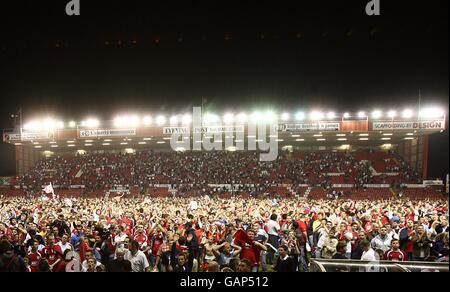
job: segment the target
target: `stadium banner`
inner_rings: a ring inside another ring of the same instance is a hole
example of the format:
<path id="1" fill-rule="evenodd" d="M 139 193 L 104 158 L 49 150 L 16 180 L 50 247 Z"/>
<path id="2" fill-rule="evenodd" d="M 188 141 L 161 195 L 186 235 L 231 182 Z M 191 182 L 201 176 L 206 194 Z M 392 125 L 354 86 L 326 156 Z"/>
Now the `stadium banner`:
<path id="1" fill-rule="evenodd" d="M 208 187 L 215 188 L 224 188 L 231 189 L 232 185 L 230 184 L 208 184 Z"/>
<path id="2" fill-rule="evenodd" d="M 164 188 L 168 188 L 172 186 L 169 184 L 154 184 L 149 187 Z M 191 184 L 190 186 L 192 186 Z"/>
<path id="3" fill-rule="evenodd" d="M 3 141 L 5 142 L 20 141 L 27 141 L 46 140 L 50 140 L 54 139 L 54 133 L 50 132 L 41 132 L 37 133 L 27 132 L 23 132 L 22 134 L 18 133 L 4 133 L 3 136 Z"/>
<path id="4" fill-rule="evenodd" d="M 441 180 L 424 180 L 423 183 L 424 186 L 441 186 L 443 185 L 443 181 Z"/>
<path id="5" fill-rule="evenodd" d="M 194 133 L 243 133 L 245 128 L 244 125 L 238 125 L 234 126 L 211 126 L 195 127 L 194 129 Z"/>
<path id="6" fill-rule="evenodd" d="M 3 133 L 3 142 L 8 143 L 6 142 L 17 141 L 21 141 L 21 135 L 18 133 Z"/>
<path id="7" fill-rule="evenodd" d="M 388 184 L 365 184 L 362 186 L 369 188 L 390 188 L 390 185 Z"/>
<path id="8" fill-rule="evenodd" d="M 387 121 L 383 122 L 373 122 L 373 130 L 384 130 L 388 129 L 399 130 L 414 130 L 419 129 L 428 130 L 445 129 L 445 121 L 443 120 L 435 120 L 433 121 L 429 121 L 401 122 L 391 122 Z"/>
<path id="9" fill-rule="evenodd" d="M 282 132 L 299 132 L 320 131 L 339 131 L 340 129 L 340 123 L 300 123 L 296 124 L 279 124 L 275 126 L 277 131 Z"/>
<path id="10" fill-rule="evenodd" d="M 163 133 L 164 135 L 181 134 L 188 134 L 190 133 L 190 129 L 187 127 L 164 127 L 163 129 Z"/>
<path id="11" fill-rule="evenodd" d="M 11 182 L 11 178 L 9 177 L 0 177 L 0 186 L 9 186 Z"/>
<path id="12" fill-rule="evenodd" d="M 105 137 L 120 137 L 135 136 L 136 134 L 136 129 L 97 129 L 95 130 L 79 130 L 79 134 L 78 137 L 81 138 L 86 138 Z"/>
<path id="13" fill-rule="evenodd" d="M 335 188 L 349 188 L 354 187 L 354 184 L 333 184 L 332 187 Z"/>
<path id="14" fill-rule="evenodd" d="M 426 187 L 422 184 L 401 184 L 401 187 L 414 188 L 423 188 Z"/>
<path id="15" fill-rule="evenodd" d="M 378 176 L 382 175 L 391 176 L 397 176 L 400 174 L 397 172 L 393 172 L 391 173 L 380 173 L 374 174 L 374 176 L 378 175 Z"/>

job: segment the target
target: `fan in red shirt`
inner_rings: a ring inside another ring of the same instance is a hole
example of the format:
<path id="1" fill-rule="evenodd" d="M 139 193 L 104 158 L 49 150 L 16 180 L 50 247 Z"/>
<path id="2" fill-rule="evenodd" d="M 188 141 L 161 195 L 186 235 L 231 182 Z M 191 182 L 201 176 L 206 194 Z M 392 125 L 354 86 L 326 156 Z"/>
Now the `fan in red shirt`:
<path id="1" fill-rule="evenodd" d="M 123 216 L 121 220 L 121 224 L 125 224 L 126 233 L 127 233 L 130 237 L 132 233 L 131 231 L 133 230 L 134 226 L 134 219 L 131 218 L 131 216 Z M 132 215 L 131 213 L 130 215 Z"/>
<path id="2" fill-rule="evenodd" d="M 298 224 L 298 228 L 300 231 L 302 235 L 302 240 L 304 243 L 307 239 L 307 225 L 305 221 L 307 220 L 306 215 L 307 214 L 301 214 L 300 216 L 300 220 L 296 221 Z"/>
<path id="3" fill-rule="evenodd" d="M 152 244 L 152 256 L 156 256 L 161 245 L 162 245 L 164 237 L 163 233 L 161 231 L 157 231 L 153 233 L 151 238 Z"/>
<path id="4" fill-rule="evenodd" d="M 34 240 L 30 251 L 28 252 L 27 257 L 29 259 L 30 267 L 30 272 L 37 272 L 39 271 L 38 266 L 39 265 L 39 261 L 42 257 L 41 253 L 38 250 L 39 242 L 38 240 Z"/>
<path id="5" fill-rule="evenodd" d="M 398 239 L 393 239 L 391 242 L 391 249 L 386 252 L 384 256 L 385 261 L 386 260 L 393 261 L 407 261 L 407 255 L 404 251 L 400 250 L 400 243 Z"/>
<path id="6" fill-rule="evenodd" d="M 263 250 L 267 250 L 266 246 L 254 240 L 255 236 L 255 232 L 252 230 L 248 230 L 246 234 L 243 230 L 238 230 L 235 235 L 234 243 L 242 248 L 241 255 L 241 259 L 246 259 L 251 262 L 253 266 L 252 271 L 256 271 L 258 270 L 261 252 Z"/>
<path id="7" fill-rule="evenodd" d="M 7 227 L 4 223 L 0 223 L 0 238 L 5 237 L 9 240 L 9 239 L 11 236 L 11 228 Z"/>
<path id="8" fill-rule="evenodd" d="M 147 253 L 150 248 L 149 245 L 149 240 L 145 230 L 142 224 L 138 224 L 140 225 L 137 225 L 137 229 L 134 235 L 133 239 L 139 243 L 140 249 L 142 251 L 145 253 Z"/>
<path id="9" fill-rule="evenodd" d="M 47 260 L 51 270 L 54 272 L 58 272 L 59 270 L 59 263 L 60 263 L 63 256 L 63 254 L 60 247 L 59 246 L 54 244 L 54 236 L 50 234 L 47 238 L 47 244 L 43 250 L 42 251 L 42 257 L 46 259 Z"/>

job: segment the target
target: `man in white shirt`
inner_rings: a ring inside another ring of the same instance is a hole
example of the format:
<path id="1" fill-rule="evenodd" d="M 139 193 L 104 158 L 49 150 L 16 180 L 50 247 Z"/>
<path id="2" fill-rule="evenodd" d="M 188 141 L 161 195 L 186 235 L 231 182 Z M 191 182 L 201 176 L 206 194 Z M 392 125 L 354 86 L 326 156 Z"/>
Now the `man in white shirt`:
<path id="1" fill-rule="evenodd" d="M 72 245 L 68 242 L 68 235 L 64 234 L 61 238 L 61 241 L 58 242 L 57 245 L 60 246 L 62 252 L 64 255 L 65 250 L 73 250 L 73 249 Z"/>
<path id="2" fill-rule="evenodd" d="M 392 238 L 391 238 L 386 234 L 388 233 L 387 228 L 383 226 L 383 227 L 380 228 L 380 234 L 373 238 L 371 242 L 371 245 L 374 250 L 376 250 L 380 249 L 384 252 L 387 252 L 391 247 L 391 242 Z"/>
<path id="3" fill-rule="evenodd" d="M 147 258 L 143 252 L 139 250 L 139 244 L 137 241 L 133 240 L 129 242 L 129 249 L 125 254 L 125 259 L 130 261 L 132 266 L 132 271 L 135 272 L 147 272 L 149 267 L 149 263 L 147 259 Z"/>
<path id="4" fill-rule="evenodd" d="M 361 261 L 366 261 L 370 262 L 365 265 L 365 267 L 360 267 L 360 272 L 376 272 L 378 269 L 378 260 L 377 256 L 375 252 L 371 247 L 371 243 L 367 240 L 365 240 L 361 242 L 361 245 L 363 249 L 363 253 L 361 257 Z"/>
<path id="5" fill-rule="evenodd" d="M 266 225 L 267 227 L 268 239 L 268 243 L 274 247 L 276 249 L 278 249 L 279 243 L 279 234 L 280 228 L 281 230 L 279 223 L 275 220 L 277 220 L 277 216 L 276 214 L 272 214 L 269 221 L 268 221 Z M 267 259 L 267 264 L 273 264 L 274 250 L 270 249 L 268 250 Z"/>

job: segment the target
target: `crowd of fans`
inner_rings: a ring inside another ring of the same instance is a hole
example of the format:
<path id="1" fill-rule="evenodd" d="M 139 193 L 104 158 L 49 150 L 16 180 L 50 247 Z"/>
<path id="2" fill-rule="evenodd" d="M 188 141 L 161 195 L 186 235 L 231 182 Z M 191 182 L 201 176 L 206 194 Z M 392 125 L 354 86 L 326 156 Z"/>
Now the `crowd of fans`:
<path id="1" fill-rule="evenodd" d="M 412 200 L 387 194 L 388 198 L 381 200 L 373 199 L 351 200 L 346 188 L 334 189 L 333 184 L 353 184 L 357 189 L 371 183 L 386 183 L 387 172 L 399 172 L 389 175 L 389 183 L 395 184 L 418 182 L 417 174 L 394 153 L 379 153 L 371 151 L 345 152 L 282 152 L 274 162 L 260 162 L 256 152 L 188 152 L 184 153 L 143 151 L 135 154 L 118 154 L 108 153 L 48 158 L 40 161 L 24 176 L 16 179 L 12 187 L 26 190 L 28 195 L 20 197 L 0 196 L 0 271 L 57 272 L 75 271 L 88 272 L 149 272 L 248 272 L 252 271 L 305 272 L 311 270 L 311 259 L 333 259 L 370 261 L 409 261 L 448 262 L 448 200 L 441 198 Z M 109 190 L 117 186 L 138 188 L 140 192 L 117 195 L 105 191 L 101 197 L 78 196 L 69 198 L 42 194 L 42 187 L 50 182 L 57 187 L 57 192 L 75 186 L 83 186 L 84 193 Z M 170 196 L 157 197 L 149 196 L 153 187 L 161 184 L 168 185 L 176 191 Z M 302 190 L 302 195 L 282 194 L 270 186 L 288 184 L 293 193 Z M 217 194 L 231 193 L 220 184 L 232 186 L 232 192 L 246 192 L 249 196 L 232 196 L 227 199 Z M 323 200 L 306 194 L 314 188 L 323 192 Z"/>
<path id="2" fill-rule="evenodd" d="M 391 153 L 387 155 L 390 167 L 395 169 L 398 174 L 388 176 L 384 173 L 376 173 L 371 166 L 375 161 L 357 159 L 361 152 L 332 152 L 328 151 L 312 152 L 281 152 L 276 161 L 270 162 L 260 162 L 257 152 L 227 152 L 223 151 L 205 152 L 188 152 L 184 153 L 143 151 L 135 154 L 113 154 L 109 153 L 95 154 L 90 154 L 68 157 L 54 157 L 41 160 L 25 176 L 18 178 L 15 184 L 20 188 L 29 191 L 40 192 L 43 186 L 50 182 L 62 189 L 77 185 L 84 186 L 86 193 L 102 190 L 107 190 L 116 185 L 129 186 L 138 186 L 142 192 L 155 185 L 166 184 L 172 185 L 177 189 L 182 189 L 186 192 L 205 189 L 210 184 L 229 184 L 243 186 L 250 185 L 263 187 L 268 185 L 280 184 L 321 186 L 328 189 L 332 184 L 352 184 L 361 187 L 365 184 L 377 183 L 395 184 L 420 182 L 417 175 L 398 157 Z M 370 157 L 371 152 L 366 151 L 365 156 Z M 254 189 L 248 191 L 261 192 L 261 190 Z M 391 172 L 390 168 L 385 172 Z"/>
<path id="3" fill-rule="evenodd" d="M 282 272 L 309 271 L 311 258 L 368 260 L 448 262 L 449 235 L 448 230 L 448 201 L 390 199 L 385 201 L 317 200 L 307 200 L 302 198 L 268 199 L 244 199 L 224 200 L 206 196 L 194 199 L 182 198 L 150 198 L 143 196 L 138 198 L 115 197 L 92 199 L 55 199 L 43 197 L 35 199 L 1 197 L 0 204 L 0 271 L 57 272 L 73 271 L 92 272 L 116 271 L 131 272 L 219 272 L 277 271 Z"/>

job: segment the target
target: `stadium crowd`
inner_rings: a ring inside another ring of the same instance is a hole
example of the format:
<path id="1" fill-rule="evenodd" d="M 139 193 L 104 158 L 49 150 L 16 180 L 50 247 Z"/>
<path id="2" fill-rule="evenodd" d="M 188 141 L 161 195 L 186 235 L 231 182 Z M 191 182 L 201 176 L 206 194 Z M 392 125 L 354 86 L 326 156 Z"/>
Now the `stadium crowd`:
<path id="1" fill-rule="evenodd" d="M 367 260 L 448 262 L 449 241 L 448 224 L 448 201 L 424 200 L 411 201 L 402 199 L 354 201 L 350 200 L 307 200 L 303 198 L 265 199 L 241 199 L 226 200 L 206 196 L 194 198 L 152 198 L 141 196 L 134 198 L 121 197 L 61 199 L 42 197 L 33 199 L 4 197 L 0 198 L 0 271 L 57 272 L 73 271 L 92 272 L 143 272 L 147 271 L 162 272 L 225 272 L 274 271 L 283 272 L 308 271 L 311 258 L 356 259 Z"/>
<path id="2" fill-rule="evenodd" d="M 326 188 L 334 184 L 354 184 L 361 187 L 365 184 L 383 184 L 398 185 L 402 183 L 421 183 L 418 175 L 399 157 L 393 153 L 382 153 L 386 163 L 376 170 L 376 164 L 380 157 L 379 152 L 364 151 L 354 152 L 332 152 L 328 151 L 312 152 L 282 152 L 274 162 L 260 162 L 256 152 L 228 152 L 222 151 L 206 152 L 184 152 L 186 153 L 141 151 L 135 154 L 90 154 L 68 157 L 58 156 L 41 160 L 24 176 L 17 179 L 15 185 L 21 189 L 39 193 L 43 185 L 51 182 L 62 190 L 74 185 L 83 185 L 86 193 L 109 189 L 115 185 L 130 186 L 139 186 L 141 193 L 153 185 L 164 184 L 171 184 L 177 189 L 182 189 L 186 192 L 206 189 L 208 184 L 230 184 L 243 186 L 250 185 L 263 187 L 270 184 L 321 185 Z"/>

